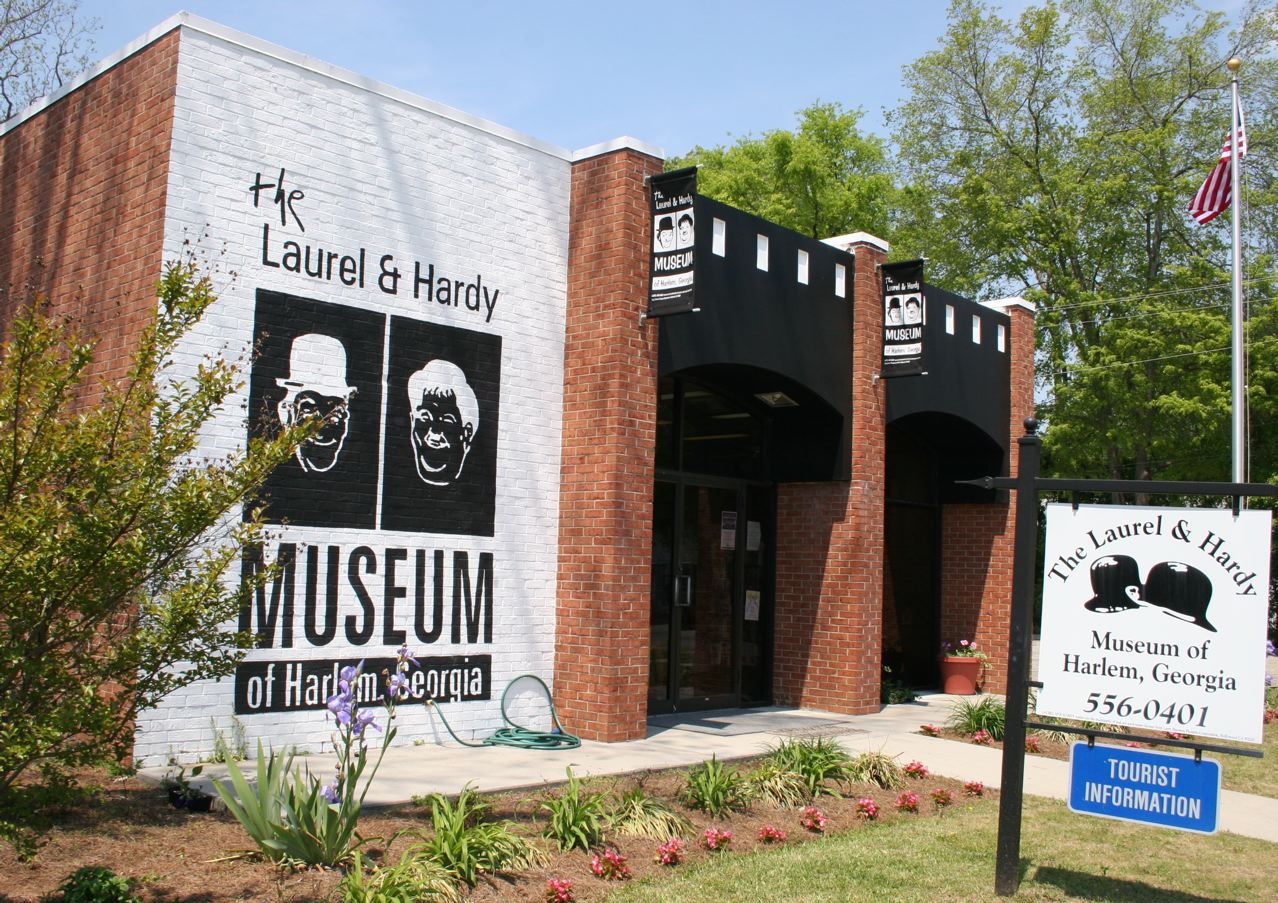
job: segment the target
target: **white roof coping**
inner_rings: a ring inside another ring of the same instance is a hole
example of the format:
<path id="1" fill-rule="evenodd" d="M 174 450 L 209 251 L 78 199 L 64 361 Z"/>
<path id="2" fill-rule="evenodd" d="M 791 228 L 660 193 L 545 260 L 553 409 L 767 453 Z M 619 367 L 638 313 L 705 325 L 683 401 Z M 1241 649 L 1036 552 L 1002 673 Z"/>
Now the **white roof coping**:
<path id="1" fill-rule="evenodd" d="M 868 244 L 879 249 L 885 253 L 890 252 L 890 244 L 885 240 L 864 231 L 860 231 L 843 235 L 825 238 L 822 242 L 848 251 L 854 244 Z"/>
<path id="2" fill-rule="evenodd" d="M 573 151 L 569 157 L 573 163 L 619 150 L 630 149 L 663 160 L 667 157 L 664 149 L 631 136 L 626 135 Z"/>
<path id="3" fill-rule="evenodd" d="M 509 141 L 569 162 L 605 151 L 597 148 L 631 147 L 664 159 L 664 152 L 628 136 L 574 153 L 564 148 L 443 104 L 231 28 L 186 11 L 177 13 L 114 53 L 107 56 L 55 91 L 39 99 L 28 107 L 0 125 L 0 136 L 17 127 L 63 97 L 119 64 L 176 28 L 187 28 L 251 50 L 331 79 L 477 129 Z"/>
<path id="4" fill-rule="evenodd" d="M 1033 305 L 1024 298 L 1017 296 L 1012 296 L 1005 298 L 981 302 L 982 305 L 996 310 L 1006 311 L 1011 308 L 1015 307 L 1019 307 L 1028 311 L 1031 315 L 1035 315 L 1035 309 Z"/>

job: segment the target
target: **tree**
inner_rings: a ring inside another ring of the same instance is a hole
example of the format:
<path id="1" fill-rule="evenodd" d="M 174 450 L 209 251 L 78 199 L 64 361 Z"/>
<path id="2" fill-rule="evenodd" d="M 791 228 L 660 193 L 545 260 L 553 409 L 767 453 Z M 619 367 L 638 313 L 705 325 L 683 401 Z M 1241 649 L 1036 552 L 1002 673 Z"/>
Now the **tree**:
<path id="1" fill-rule="evenodd" d="M 199 434 L 242 383 L 237 362 L 207 358 L 186 378 L 172 370 L 174 349 L 214 300 L 209 282 L 188 265 L 172 265 L 163 274 L 156 317 L 144 332 L 126 379 L 99 388 L 85 383 L 95 350 L 34 303 L 16 314 L 0 365 L 0 690 L 0 836 L 30 844 L 20 816 L 42 792 L 57 787 L 69 767 L 118 761 L 130 750 L 134 714 L 193 681 L 229 674 L 253 638 L 226 629 L 254 588 L 229 576 L 243 545 L 260 540 L 261 522 L 241 518 L 239 506 L 314 426 L 307 423 L 218 460 L 198 456 Z"/>
<path id="2" fill-rule="evenodd" d="M 858 230 L 884 234 L 893 197 L 893 183 L 883 142 L 878 137 L 863 135 L 856 128 L 862 112 L 845 110 L 837 103 L 817 103 L 797 113 L 798 130 L 772 130 L 758 138 L 744 137 L 731 146 L 695 147 L 686 155 L 667 162 L 670 169 L 699 164 L 698 192 L 818 239 Z"/>
<path id="3" fill-rule="evenodd" d="M 77 0 L 0 0 L 0 121 L 7 120 L 39 97 L 58 87 L 86 66 L 93 46 L 90 34 L 98 27 L 97 20 L 79 18 Z"/>
<path id="4" fill-rule="evenodd" d="M 1070 0 L 1027 8 L 1016 23 L 1007 22 L 976 0 L 954 0 L 942 46 L 918 59 L 906 72 L 909 99 L 891 118 L 907 184 L 894 240 L 899 254 L 928 256 L 931 279 L 976 296 L 1018 292 L 1035 303 L 1038 313 L 1039 372 L 1048 466 L 1074 476 L 1217 479 L 1229 477 L 1228 288 L 1228 217 L 1202 228 L 1187 219 L 1187 203 L 1217 157 L 1229 123 L 1227 58 L 1243 57 L 1250 145 L 1248 207 L 1257 241 L 1250 258 L 1251 298 L 1259 303 L 1248 337 L 1252 358 L 1250 393 L 1254 422 L 1271 416 L 1278 394 L 1278 320 L 1272 312 L 1275 199 L 1278 66 L 1273 58 L 1278 18 L 1273 5 L 1250 4 L 1232 36 L 1221 13 L 1204 13 L 1188 0 Z M 1261 479 L 1278 472 L 1274 440 L 1263 435 L 1253 450 L 1253 474 Z"/>

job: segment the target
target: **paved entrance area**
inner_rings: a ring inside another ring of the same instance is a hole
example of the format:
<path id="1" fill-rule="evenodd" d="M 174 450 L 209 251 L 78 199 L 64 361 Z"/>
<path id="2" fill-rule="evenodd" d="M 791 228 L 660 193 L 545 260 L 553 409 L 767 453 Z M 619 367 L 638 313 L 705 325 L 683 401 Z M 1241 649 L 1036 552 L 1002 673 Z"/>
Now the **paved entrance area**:
<path id="1" fill-rule="evenodd" d="M 368 804 L 385 805 L 408 801 L 414 795 L 433 792 L 456 793 L 469 782 L 482 792 L 533 788 L 564 781 L 567 767 L 583 777 L 690 766 L 713 756 L 727 761 L 760 755 L 786 738 L 800 736 L 836 736 L 851 752 L 883 751 L 903 762 L 919 760 L 935 773 L 963 780 L 978 780 L 994 788 L 1001 782 L 1001 751 L 963 742 L 927 737 L 917 732 L 924 723 L 943 724 L 957 698 L 934 693 L 909 704 L 886 706 L 876 714 L 853 716 L 809 710 L 778 708 L 709 712 L 652 718 L 647 738 L 613 745 L 586 741 L 578 750 L 538 751 L 499 747 L 467 748 L 451 742 L 390 750 L 367 797 Z M 1223 790 L 1220 821 L 1221 830 L 1278 843 L 1278 800 Z M 1068 796 L 1068 763 L 1030 755 L 1026 760 L 1025 792 L 1063 800 Z M 302 759 L 317 775 L 331 771 L 334 761 L 331 756 L 315 755 Z M 195 784 L 226 774 L 223 766 L 209 765 Z M 147 770 L 158 780 L 164 769 Z"/>

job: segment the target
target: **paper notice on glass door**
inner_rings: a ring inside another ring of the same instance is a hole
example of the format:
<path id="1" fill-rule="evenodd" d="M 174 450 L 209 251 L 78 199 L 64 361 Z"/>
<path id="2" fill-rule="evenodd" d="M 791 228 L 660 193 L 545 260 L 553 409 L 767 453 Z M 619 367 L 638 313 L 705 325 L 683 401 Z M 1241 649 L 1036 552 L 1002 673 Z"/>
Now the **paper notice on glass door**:
<path id="1" fill-rule="evenodd" d="M 757 590 L 747 590 L 745 596 L 744 620 L 749 621 L 758 621 L 760 617 L 760 610 L 761 592 Z"/>
<path id="2" fill-rule="evenodd" d="M 747 551 L 754 552 L 759 550 L 761 542 L 761 523 L 750 519 L 747 523 Z"/>
<path id="3" fill-rule="evenodd" d="M 721 511 L 721 523 L 720 527 L 721 533 L 720 544 L 721 542 L 721 550 L 735 550 L 736 546 L 737 516 L 737 511 Z"/>

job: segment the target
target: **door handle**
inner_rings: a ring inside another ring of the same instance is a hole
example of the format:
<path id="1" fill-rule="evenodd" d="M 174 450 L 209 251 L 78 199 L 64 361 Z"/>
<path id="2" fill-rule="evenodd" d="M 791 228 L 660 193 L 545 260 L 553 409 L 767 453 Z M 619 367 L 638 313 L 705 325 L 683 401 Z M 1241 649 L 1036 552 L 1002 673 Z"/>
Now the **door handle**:
<path id="1" fill-rule="evenodd" d="M 676 605 L 680 607 L 690 607 L 692 599 L 692 574 L 684 574 L 676 576 L 675 581 L 675 597 Z"/>

